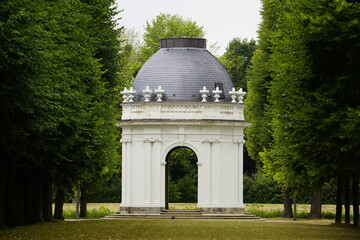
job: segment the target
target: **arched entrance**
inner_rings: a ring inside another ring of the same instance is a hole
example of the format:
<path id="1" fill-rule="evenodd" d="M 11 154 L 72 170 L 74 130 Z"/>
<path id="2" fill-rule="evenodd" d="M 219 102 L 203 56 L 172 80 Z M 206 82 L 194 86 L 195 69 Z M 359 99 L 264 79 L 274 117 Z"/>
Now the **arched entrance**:
<path id="1" fill-rule="evenodd" d="M 193 203 L 198 202 L 198 158 L 195 152 L 191 148 L 187 147 L 176 147 L 171 149 L 166 156 L 165 177 L 165 209 L 169 209 L 169 203 L 181 202 L 182 203 Z"/>

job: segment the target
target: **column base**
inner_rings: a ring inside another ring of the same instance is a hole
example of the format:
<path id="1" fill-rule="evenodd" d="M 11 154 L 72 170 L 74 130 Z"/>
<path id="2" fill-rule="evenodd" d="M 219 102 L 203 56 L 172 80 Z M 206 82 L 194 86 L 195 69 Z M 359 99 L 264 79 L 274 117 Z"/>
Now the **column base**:
<path id="1" fill-rule="evenodd" d="M 159 213 L 166 208 L 163 207 L 120 207 L 120 214 L 161 214 Z"/>
<path id="2" fill-rule="evenodd" d="M 245 214 L 245 209 L 244 207 L 236 208 L 208 208 L 204 207 L 206 208 L 200 208 L 203 214 Z"/>

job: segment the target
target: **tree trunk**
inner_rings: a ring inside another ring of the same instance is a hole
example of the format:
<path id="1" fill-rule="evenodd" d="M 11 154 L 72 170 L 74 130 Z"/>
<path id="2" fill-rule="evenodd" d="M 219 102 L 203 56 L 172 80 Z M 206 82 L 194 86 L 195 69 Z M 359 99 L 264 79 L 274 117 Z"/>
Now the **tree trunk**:
<path id="1" fill-rule="evenodd" d="M 353 176 L 352 180 L 353 200 L 353 211 L 354 223 L 354 227 L 358 227 L 359 225 L 359 193 L 358 195 L 359 187 L 359 180 L 358 176 Z"/>
<path id="2" fill-rule="evenodd" d="M 7 161 L 6 156 L 4 156 L 3 150 L 0 146 L 0 158 L 2 159 L 0 162 L 0 229 L 2 229 L 6 228 L 5 219 L 5 211 L 6 187 L 5 189 L 6 183 L 6 169 L 7 169 L 6 165 Z"/>
<path id="3" fill-rule="evenodd" d="M 33 182 L 34 182 L 33 187 L 33 192 L 32 196 L 33 202 L 33 214 L 34 214 L 33 218 L 34 222 L 43 222 L 43 207 L 42 209 L 43 203 L 42 204 L 43 198 L 43 172 L 40 170 L 36 170 L 34 171 Z"/>
<path id="4" fill-rule="evenodd" d="M 24 207 L 25 221 L 27 224 L 31 224 L 35 223 L 35 219 L 34 198 L 35 183 L 34 179 L 35 175 L 34 173 L 28 170 L 26 171 L 25 171 L 23 175 L 25 176 L 24 180 L 24 187 L 25 185 L 24 194 Z"/>
<path id="5" fill-rule="evenodd" d="M 5 184 L 6 182 L 5 189 L 4 208 L 4 221 L 6 226 L 9 227 L 13 226 L 12 219 L 12 198 L 11 200 L 12 193 L 11 195 L 12 190 L 13 186 L 12 188 L 13 183 L 12 178 L 13 173 L 12 172 L 12 165 L 13 163 L 9 157 L 6 165 L 7 169 L 6 168 Z"/>
<path id="6" fill-rule="evenodd" d="M 87 199 L 88 201 L 87 188 L 85 186 L 81 186 L 81 190 L 80 207 L 80 216 L 81 218 L 85 218 L 87 215 Z"/>
<path id="7" fill-rule="evenodd" d="M 294 198 L 294 209 L 293 220 L 296 221 L 297 219 L 297 206 L 296 195 Z"/>
<path id="8" fill-rule="evenodd" d="M 61 220 L 63 220 L 64 219 L 63 214 L 63 206 L 65 199 L 65 194 L 63 190 L 61 189 L 57 189 L 55 202 L 55 206 L 54 219 Z"/>
<path id="9" fill-rule="evenodd" d="M 25 206 L 24 204 L 25 202 L 24 198 L 25 180 L 24 171 L 19 171 L 19 170 L 12 176 L 11 201 L 11 218 L 12 226 L 17 226 L 24 225 L 24 223 L 26 223 Z"/>
<path id="10" fill-rule="evenodd" d="M 322 217 L 322 212 L 321 195 L 321 187 L 317 187 L 314 191 L 312 196 L 311 203 L 310 215 L 309 218 L 314 219 L 321 219 Z"/>
<path id="11" fill-rule="evenodd" d="M 283 217 L 286 218 L 292 218 L 293 216 L 292 208 L 292 204 L 290 196 L 291 191 L 290 188 L 287 188 L 284 192 L 284 213 Z"/>
<path id="12" fill-rule="evenodd" d="M 341 224 L 342 222 L 342 203 L 343 185 L 343 178 L 339 176 L 338 178 L 337 187 L 336 204 L 336 212 L 335 223 L 337 224 Z"/>
<path id="13" fill-rule="evenodd" d="M 349 224 L 350 226 L 350 179 L 351 178 L 347 177 L 345 179 L 345 210 L 345 224 Z"/>
<path id="14" fill-rule="evenodd" d="M 76 192 L 75 201 L 76 207 L 75 214 L 75 218 L 80 218 L 80 200 L 81 192 L 80 187 L 79 185 Z"/>
<path id="15" fill-rule="evenodd" d="M 45 170 L 45 172 L 43 176 L 43 182 L 42 189 L 43 187 L 42 204 L 43 220 L 47 222 L 50 222 L 52 217 L 52 188 L 50 172 L 49 170 Z"/>

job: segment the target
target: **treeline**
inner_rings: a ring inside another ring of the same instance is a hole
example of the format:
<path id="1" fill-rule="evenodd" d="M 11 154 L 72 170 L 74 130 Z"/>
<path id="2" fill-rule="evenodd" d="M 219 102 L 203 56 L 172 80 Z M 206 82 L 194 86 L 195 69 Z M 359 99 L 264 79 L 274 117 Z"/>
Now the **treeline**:
<path id="1" fill-rule="evenodd" d="M 250 175 L 245 173 L 243 181 L 244 189 L 243 187 L 244 201 L 246 203 L 265 203 L 282 204 L 284 201 L 284 192 L 283 185 L 279 183 L 272 178 L 266 175 L 263 172 L 259 171 L 254 174 Z M 324 204 L 336 204 L 336 181 L 333 180 L 324 184 L 321 190 L 322 202 Z M 311 200 L 311 196 L 308 194 L 304 194 L 297 197 L 296 202 L 300 204 L 309 204 Z"/>
<path id="2" fill-rule="evenodd" d="M 78 0 L 60 1 L 38 0 L 34 1 L 18 0 L 7 0 L 0 3 L 0 134 L 0 228 L 52 220 L 52 197 L 56 197 L 55 218 L 62 219 L 62 206 L 67 196 L 79 188 L 84 192 L 82 201 L 86 203 L 86 187 L 107 171 L 107 167 L 119 160 L 119 129 L 115 129 L 118 117 L 117 92 L 121 84 L 118 73 L 121 64 L 119 36 L 121 29 L 116 30 L 114 0 Z"/>
<path id="3" fill-rule="evenodd" d="M 359 197 L 360 143 L 359 132 L 360 124 L 360 2 L 350 0 L 328 1 L 296 0 L 262 0 L 262 21 L 259 31 L 259 42 L 251 62 L 251 66 L 247 74 L 248 95 L 246 101 L 246 119 L 253 123 L 246 131 L 247 141 L 246 146 L 251 157 L 256 160 L 261 170 L 280 184 L 285 193 L 285 213 L 291 214 L 291 200 L 306 195 L 312 195 L 310 218 L 321 218 L 321 188 L 328 182 L 337 180 L 337 223 L 341 223 L 342 196 L 345 196 L 345 222 L 350 223 L 350 210 L 351 198 L 354 209 L 354 225 L 359 226 Z"/>

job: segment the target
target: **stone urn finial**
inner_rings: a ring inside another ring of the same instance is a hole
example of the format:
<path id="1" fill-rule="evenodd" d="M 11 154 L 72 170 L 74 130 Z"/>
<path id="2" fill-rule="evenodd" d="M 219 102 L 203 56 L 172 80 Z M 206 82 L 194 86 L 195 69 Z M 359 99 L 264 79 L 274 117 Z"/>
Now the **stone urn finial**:
<path id="1" fill-rule="evenodd" d="M 230 96 L 231 94 L 231 99 L 232 99 L 231 103 L 236 103 L 237 93 L 237 92 L 234 87 L 233 87 L 231 91 L 229 91 Z"/>
<path id="2" fill-rule="evenodd" d="M 152 91 L 149 87 L 150 86 L 145 86 L 147 87 L 143 90 L 145 101 L 145 102 L 149 102 L 151 97 Z"/>
<path id="3" fill-rule="evenodd" d="M 203 97 L 202 102 L 207 102 L 206 98 L 208 97 L 209 89 L 208 91 L 204 85 L 203 89 L 200 90 L 201 95 L 202 99 Z"/>
<path id="4" fill-rule="evenodd" d="M 222 92 L 223 91 L 218 88 L 220 87 L 216 87 L 216 89 L 214 90 L 212 90 L 213 95 L 214 93 L 214 98 L 215 98 L 214 102 L 219 102 L 220 95 Z"/>
<path id="5" fill-rule="evenodd" d="M 166 92 L 160 87 L 162 86 L 158 86 L 158 87 L 159 88 L 154 90 L 157 95 L 157 102 L 162 102 L 163 93 Z"/>
<path id="6" fill-rule="evenodd" d="M 238 92 L 237 90 L 238 100 L 239 103 L 243 103 L 244 96 L 246 95 L 246 92 L 242 90 L 244 89 L 240 88 Z"/>
<path id="7" fill-rule="evenodd" d="M 122 91 L 119 93 L 123 95 L 123 103 L 125 103 L 129 102 L 129 90 L 125 87 L 123 91 Z"/>
<path id="8" fill-rule="evenodd" d="M 133 99 L 136 92 L 133 88 L 134 87 L 130 87 L 130 90 L 128 90 L 128 100 L 129 98 L 128 102 L 134 102 Z"/>

